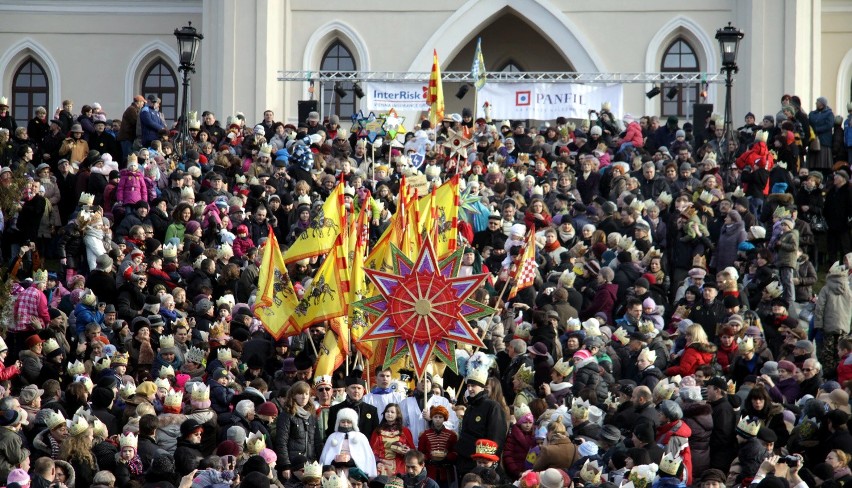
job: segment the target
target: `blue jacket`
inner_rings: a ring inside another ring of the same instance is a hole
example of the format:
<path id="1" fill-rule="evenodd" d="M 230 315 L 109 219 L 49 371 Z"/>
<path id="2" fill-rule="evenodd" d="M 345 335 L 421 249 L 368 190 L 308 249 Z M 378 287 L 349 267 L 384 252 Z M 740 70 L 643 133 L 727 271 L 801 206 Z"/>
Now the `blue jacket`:
<path id="1" fill-rule="evenodd" d="M 147 147 L 153 140 L 157 139 L 159 130 L 165 128 L 165 125 L 160 117 L 159 112 L 151 107 L 146 105 L 140 112 L 139 116 L 139 120 L 141 128 L 141 141 L 143 146 Z"/>
<path id="2" fill-rule="evenodd" d="M 86 326 L 90 323 L 97 323 L 102 326 L 104 322 L 104 315 L 99 311 L 96 308 L 87 306 L 82 303 L 78 303 L 74 309 L 75 321 L 75 330 L 77 334 L 85 333 Z"/>
<path id="3" fill-rule="evenodd" d="M 216 381 L 211 379 L 208 383 L 210 390 L 211 408 L 218 414 L 226 413 L 230 411 L 230 401 L 234 394 L 233 390 L 224 386 L 223 386 Z"/>
<path id="4" fill-rule="evenodd" d="M 815 134 L 818 138 L 822 147 L 831 148 L 832 146 L 832 135 L 834 123 L 834 115 L 831 109 L 827 107 L 822 110 L 815 110 L 810 112 L 809 117 L 809 122 Z"/>
<path id="5" fill-rule="evenodd" d="M 844 129 L 844 141 L 846 146 L 848 147 L 852 146 L 852 114 L 846 118 L 843 125 Z"/>

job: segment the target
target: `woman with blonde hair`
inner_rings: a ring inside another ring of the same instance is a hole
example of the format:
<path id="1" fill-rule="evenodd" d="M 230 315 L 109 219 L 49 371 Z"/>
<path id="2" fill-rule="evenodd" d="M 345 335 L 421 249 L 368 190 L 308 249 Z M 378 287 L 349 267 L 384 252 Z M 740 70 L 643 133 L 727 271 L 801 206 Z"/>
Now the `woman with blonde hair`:
<path id="1" fill-rule="evenodd" d="M 62 442 L 59 453 L 59 458 L 69 463 L 75 472 L 77 486 L 92 486 L 94 476 L 99 470 L 97 461 L 92 452 L 94 436 L 93 429 L 83 417 L 75 415 L 69 430 L 69 436 Z"/>
<path id="2" fill-rule="evenodd" d="M 568 436 L 566 427 L 563 423 L 562 417 L 560 415 L 555 421 L 550 423 L 547 428 L 547 435 L 545 444 L 541 446 L 541 450 L 537 458 L 533 467 L 534 471 L 540 472 L 550 468 L 563 469 L 574 464 L 580 457 L 577 447 Z"/>
<path id="3" fill-rule="evenodd" d="M 276 420 L 276 429 L 274 443 L 274 450 L 280 463 L 280 470 L 284 475 L 285 479 L 291 475 L 291 459 L 301 454 L 310 462 L 317 461 L 323 449 L 323 438 L 318 420 L 311 399 L 311 389 L 308 383 L 299 380 L 288 391 L 284 401 L 282 410 Z"/>
<path id="4" fill-rule="evenodd" d="M 852 471 L 850 471 L 849 464 L 852 459 L 852 454 L 846 452 L 840 449 L 833 449 L 828 454 L 825 461 L 833 470 L 833 480 L 843 486 L 852 484 Z"/>
<path id="5" fill-rule="evenodd" d="M 666 369 L 665 374 L 670 377 L 675 375 L 686 376 L 693 375 L 698 367 L 706 364 L 710 364 L 714 359 L 717 347 L 709 342 L 707 335 L 703 328 L 700 324 L 692 324 L 685 331 L 686 346 L 677 364 Z"/>
<path id="6" fill-rule="evenodd" d="M 499 406 L 503 409 L 508 426 L 511 418 L 511 412 L 505 398 L 502 390 L 502 386 L 499 379 L 491 375 L 487 380 L 485 390 L 489 398 L 497 402 Z"/>

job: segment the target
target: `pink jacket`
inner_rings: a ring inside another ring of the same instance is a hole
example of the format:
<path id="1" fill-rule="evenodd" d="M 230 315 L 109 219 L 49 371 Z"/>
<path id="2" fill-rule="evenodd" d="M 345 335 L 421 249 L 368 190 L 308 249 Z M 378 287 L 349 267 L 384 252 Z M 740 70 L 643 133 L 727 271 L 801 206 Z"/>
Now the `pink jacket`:
<path id="1" fill-rule="evenodd" d="M 250 248 L 255 247 L 253 242 L 250 237 L 240 238 L 242 237 L 236 237 L 233 242 L 232 246 L 235 257 L 242 258 L 245 254 Z"/>
<path id="2" fill-rule="evenodd" d="M 626 133 L 622 141 L 624 143 L 632 143 L 635 148 L 642 148 L 644 145 L 644 140 L 639 122 L 634 121 L 629 124 L 626 129 Z"/>
<path id="3" fill-rule="evenodd" d="M 116 194 L 116 201 L 125 204 L 133 204 L 141 200 L 148 201 L 149 191 L 148 186 L 141 171 L 132 172 L 126 169 L 120 171 L 120 178 Z"/>

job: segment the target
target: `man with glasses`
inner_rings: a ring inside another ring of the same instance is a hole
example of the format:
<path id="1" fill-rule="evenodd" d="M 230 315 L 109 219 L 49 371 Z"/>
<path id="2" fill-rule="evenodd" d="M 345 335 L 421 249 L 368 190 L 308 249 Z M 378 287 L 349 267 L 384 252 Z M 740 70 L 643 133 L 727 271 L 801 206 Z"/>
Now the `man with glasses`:
<path id="1" fill-rule="evenodd" d="M 815 358 L 810 358 L 805 360 L 801 369 L 800 396 L 809 395 L 816 397 L 818 393 L 819 387 L 823 382 L 822 373 L 822 366 Z M 801 342 L 808 342 L 806 341 L 798 341 Z"/>
<path id="2" fill-rule="evenodd" d="M 324 375 L 316 378 L 314 383 L 315 395 L 316 400 L 314 402 L 315 412 L 317 416 L 320 428 L 323 433 L 328 429 L 328 422 L 329 410 L 332 405 L 332 401 L 333 395 L 332 390 L 332 376 Z"/>
<path id="3" fill-rule="evenodd" d="M 499 264 L 505 257 L 506 252 L 504 248 L 507 237 L 503 230 L 502 214 L 493 213 L 488 216 L 487 229 L 477 232 L 474 236 L 473 245 L 481 254 L 486 247 L 492 247 L 492 253 L 485 264 L 491 269 L 500 269 Z M 491 265 L 497 265 L 499 267 L 496 268 Z"/>

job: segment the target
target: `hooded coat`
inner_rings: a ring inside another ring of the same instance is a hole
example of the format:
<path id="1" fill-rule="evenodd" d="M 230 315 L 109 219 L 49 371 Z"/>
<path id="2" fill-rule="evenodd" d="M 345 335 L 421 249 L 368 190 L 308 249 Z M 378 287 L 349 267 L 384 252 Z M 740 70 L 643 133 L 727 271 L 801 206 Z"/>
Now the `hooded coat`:
<path id="1" fill-rule="evenodd" d="M 848 334 L 850 330 L 850 320 L 852 320 L 852 291 L 849 286 L 846 274 L 838 274 L 828 273 L 825 284 L 818 295 L 814 313 L 814 328 L 827 333 L 843 333 Z"/>
<path id="2" fill-rule="evenodd" d="M 670 367 L 665 370 L 666 376 L 675 376 L 673 375 L 688 376 L 693 375 L 698 367 L 711 363 L 717 350 L 716 346 L 712 344 L 694 343 L 686 347 L 681 358 L 679 364 Z"/>
<path id="3" fill-rule="evenodd" d="M 692 467 L 693 473 L 700 473 L 710 467 L 710 441 L 714 426 L 713 417 L 713 410 L 710 405 L 703 403 L 688 403 L 683 406 L 684 420 L 691 429 L 692 434 L 689 438 L 689 443 L 692 453 L 693 466 Z"/>

